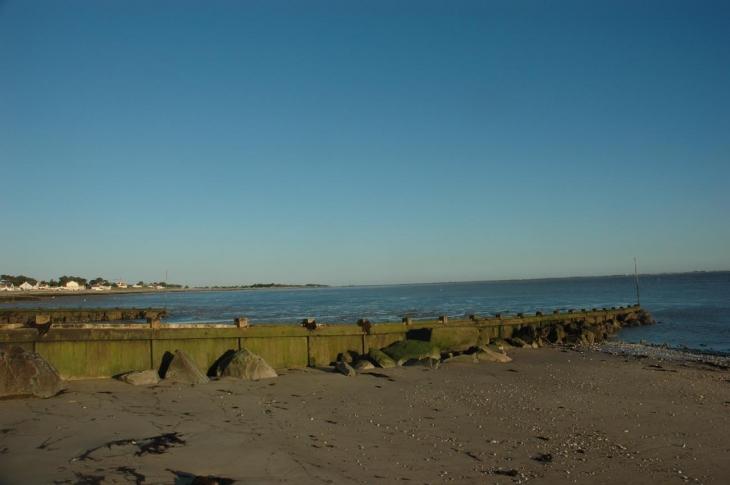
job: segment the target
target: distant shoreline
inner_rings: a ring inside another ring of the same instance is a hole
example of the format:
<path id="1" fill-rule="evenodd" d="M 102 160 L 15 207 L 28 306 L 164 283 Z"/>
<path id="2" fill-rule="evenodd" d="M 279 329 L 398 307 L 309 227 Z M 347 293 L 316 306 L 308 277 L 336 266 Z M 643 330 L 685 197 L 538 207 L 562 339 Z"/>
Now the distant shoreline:
<path id="1" fill-rule="evenodd" d="M 285 284 L 269 286 L 207 287 L 169 288 L 160 289 L 146 288 L 138 288 L 114 289 L 106 291 L 83 290 L 75 291 L 36 291 L 5 293 L 0 293 L 0 304 L 24 301 L 44 300 L 58 296 L 62 297 L 75 296 L 101 296 L 108 295 L 195 292 L 238 291 L 263 290 L 272 290 L 342 288 L 401 286 L 464 284 L 495 283 L 556 281 L 565 280 L 576 280 L 606 278 L 633 278 L 633 274 L 615 274 L 613 275 L 576 276 L 567 276 L 532 278 L 522 278 L 458 281 L 389 283 L 371 284 L 327 285 L 311 284 L 307 285 Z M 670 272 L 662 273 L 640 273 L 639 278 L 648 277 L 694 275 L 704 275 L 730 273 L 730 270 L 711 270 L 707 271 Z"/>
<path id="2" fill-rule="evenodd" d="M 52 291 L 54 290 L 44 291 L 40 290 L 8 293 L 0 294 L 0 303 L 10 303 L 24 301 L 34 301 L 50 299 L 57 297 L 88 296 L 102 296 L 136 294 L 186 293 L 199 292 L 216 292 L 277 290 L 300 289 L 318 289 L 329 288 L 329 286 L 323 285 L 276 285 L 274 286 L 248 287 L 205 287 L 183 288 L 167 288 L 161 289 L 145 288 L 133 289 L 135 288 L 119 289 L 114 289 L 105 291 L 87 290 L 70 291 L 66 290 Z"/>

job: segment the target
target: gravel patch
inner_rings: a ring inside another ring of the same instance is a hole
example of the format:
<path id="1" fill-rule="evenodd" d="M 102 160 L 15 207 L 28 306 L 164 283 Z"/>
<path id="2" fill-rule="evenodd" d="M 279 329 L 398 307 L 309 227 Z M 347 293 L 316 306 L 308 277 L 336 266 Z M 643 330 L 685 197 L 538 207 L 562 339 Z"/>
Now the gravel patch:
<path id="1" fill-rule="evenodd" d="M 629 343 L 617 341 L 608 341 L 595 346 L 596 350 L 614 355 L 618 355 L 653 358 L 659 360 L 703 363 L 724 368 L 730 368 L 730 356 L 722 354 L 704 352 L 683 348 L 673 348 L 663 345 L 656 345 Z"/>

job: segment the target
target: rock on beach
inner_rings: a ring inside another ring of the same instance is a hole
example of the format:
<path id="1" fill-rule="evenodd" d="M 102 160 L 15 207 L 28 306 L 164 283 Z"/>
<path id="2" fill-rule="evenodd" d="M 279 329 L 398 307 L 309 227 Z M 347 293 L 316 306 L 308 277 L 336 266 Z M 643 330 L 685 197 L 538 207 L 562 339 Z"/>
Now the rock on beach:
<path id="1" fill-rule="evenodd" d="M 366 359 L 361 359 L 354 366 L 355 370 L 360 371 L 370 370 L 375 369 L 375 367 L 373 363 Z"/>
<path id="2" fill-rule="evenodd" d="M 370 349 L 368 355 L 378 367 L 383 368 L 392 368 L 396 367 L 396 362 L 387 355 L 387 354 L 380 350 L 376 349 Z"/>
<path id="3" fill-rule="evenodd" d="M 496 352 L 489 348 L 485 346 L 484 347 L 480 347 L 478 353 L 476 354 L 479 361 L 482 362 L 487 362 L 508 363 L 513 360 L 506 354 L 501 352 Z"/>
<path id="4" fill-rule="evenodd" d="M 242 349 L 233 353 L 228 357 L 223 359 L 223 361 L 217 370 L 217 374 L 222 377 L 232 377 L 247 380 L 256 380 L 274 378 L 279 376 L 274 368 L 269 365 L 262 357 L 246 349 Z"/>
<path id="5" fill-rule="evenodd" d="M 203 384 L 209 382 L 209 378 L 201 371 L 190 357 L 184 352 L 180 350 L 176 350 L 169 361 L 169 364 L 162 374 L 165 380 L 188 384 Z"/>
<path id="6" fill-rule="evenodd" d="M 357 374 L 354 368 L 347 363 L 343 361 L 337 361 L 334 366 L 336 371 L 346 376 L 351 377 Z"/>
<path id="7" fill-rule="evenodd" d="M 122 381 L 135 386 L 155 385 L 159 383 L 160 379 L 158 371 L 153 369 L 148 370 L 129 372 L 117 377 Z"/>
<path id="8" fill-rule="evenodd" d="M 17 346 L 5 351 L 0 351 L 0 398 L 9 397 L 32 396 L 46 398 L 54 396 L 64 389 L 63 382 L 55 368 L 37 353 L 27 351 Z"/>
<path id="9" fill-rule="evenodd" d="M 440 361 L 440 350 L 429 342 L 417 340 L 404 340 L 395 342 L 381 350 L 400 366 L 412 361 L 423 361 L 427 360 L 432 361 Z"/>

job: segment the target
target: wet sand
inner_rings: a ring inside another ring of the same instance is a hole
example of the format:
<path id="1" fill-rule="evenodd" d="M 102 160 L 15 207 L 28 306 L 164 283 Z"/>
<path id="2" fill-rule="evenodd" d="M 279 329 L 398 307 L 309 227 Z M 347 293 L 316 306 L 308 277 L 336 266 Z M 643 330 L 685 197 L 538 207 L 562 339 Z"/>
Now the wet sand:
<path id="1" fill-rule="evenodd" d="M 64 394 L 47 400 L 25 399 L 0 401 L 0 483 L 191 483 L 194 477 L 211 475 L 245 483 L 596 483 L 730 483 L 730 370 L 694 362 L 671 361 L 549 348 L 512 350 L 513 364 L 443 364 L 438 370 L 414 367 L 375 371 L 350 378 L 319 370 L 290 371 L 274 380 L 249 382 L 225 379 L 194 387 L 168 384 L 142 389 L 113 380 L 75 381 Z"/>

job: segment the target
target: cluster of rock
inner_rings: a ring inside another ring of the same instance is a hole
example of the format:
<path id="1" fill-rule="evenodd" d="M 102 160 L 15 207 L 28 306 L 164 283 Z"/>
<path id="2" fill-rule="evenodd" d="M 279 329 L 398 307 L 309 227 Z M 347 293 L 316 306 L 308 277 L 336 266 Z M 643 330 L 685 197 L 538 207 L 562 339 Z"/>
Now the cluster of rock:
<path id="1" fill-rule="evenodd" d="M 173 353 L 164 355 L 160 371 L 153 369 L 126 373 L 118 376 L 120 380 L 135 385 L 152 385 L 157 384 L 162 380 L 178 383 L 195 385 L 208 383 L 210 379 L 209 374 L 215 377 L 229 377 L 253 381 L 263 379 L 274 378 L 279 375 L 263 358 L 244 348 L 237 351 L 230 350 L 219 359 L 208 373 L 203 372 L 190 357 L 183 350 L 177 350 Z"/>
<path id="2" fill-rule="evenodd" d="M 359 372 L 380 368 L 384 369 L 405 366 L 421 365 L 434 369 L 438 368 L 442 362 L 467 362 L 471 363 L 486 362 L 508 363 L 512 360 L 504 351 L 494 346 L 482 345 L 459 351 L 452 348 L 443 353 L 439 347 L 430 341 L 410 339 L 401 340 L 381 349 L 370 349 L 366 355 L 358 355 L 353 352 L 344 352 L 339 354 L 334 364 L 334 370 L 347 376 L 354 376 Z"/>
<path id="3" fill-rule="evenodd" d="M 408 365 L 424 365 L 436 369 L 441 363 L 458 362 L 467 363 L 490 362 L 506 363 L 512 360 L 504 351 L 510 348 L 537 348 L 552 344 L 559 345 L 590 346 L 601 342 L 625 326 L 633 326 L 653 324 L 654 320 L 648 312 L 640 309 L 634 312 L 618 315 L 616 319 L 609 319 L 599 322 L 582 319 L 538 325 L 524 325 L 514 330 L 509 337 L 492 339 L 483 330 L 476 327 L 451 327 L 447 326 L 414 330 L 404 340 L 396 342 L 382 349 L 372 349 L 365 355 L 358 355 L 353 352 L 340 353 L 334 364 L 334 370 L 348 376 L 354 376 L 359 371 L 368 370 L 375 367 L 386 368 Z"/>
<path id="4" fill-rule="evenodd" d="M 511 337 L 505 339 L 506 343 L 515 347 L 530 347 L 537 348 L 549 344 L 565 344 L 581 346 L 589 346 L 602 342 L 625 326 L 651 325 L 656 322 L 649 313 L 644 310 L 637 311 L 625 314 L 620 314 L 614 319 L 609 319 L 603 322 L 592 323 L 587 320 L 575 320 L 565 324 L 557 323 L 540 326 L 524 326 L 514 332 Z"/>
<path id="5" fill-rule="evenodd" d="M 650 313 L 642 309 L 637 311 L 626 314 L 620 315 L 618 317 L 618 321 L 621 322 L 622 326 L 631 327 L 656 324 L 656 320 L 652 317 Z"/>
<path id="6" fill-rule="evenodd" d="M 17 346 L 0 352 L 0 398 L 15 397 L 35 397 L 48 398 L 56 395 L 66 388 L 64 383 L 56 369 L 39 354 Z M 161 380 L 186 384 L 203 384 L 210 381 L 210 377 L 197 366 L 193 359 L 180 349 L 166 355 L 160 368 L 129 372 L 116 376 L 122 381 L 133 385 L 144 386 L 160 384 Z M 246 380 L 257 380 L 277 377 L 276 371 L 261 357 L 245 349 L 229 351 L 217 361 L 209 373 L 216 377 L 228 377 Z"/>

